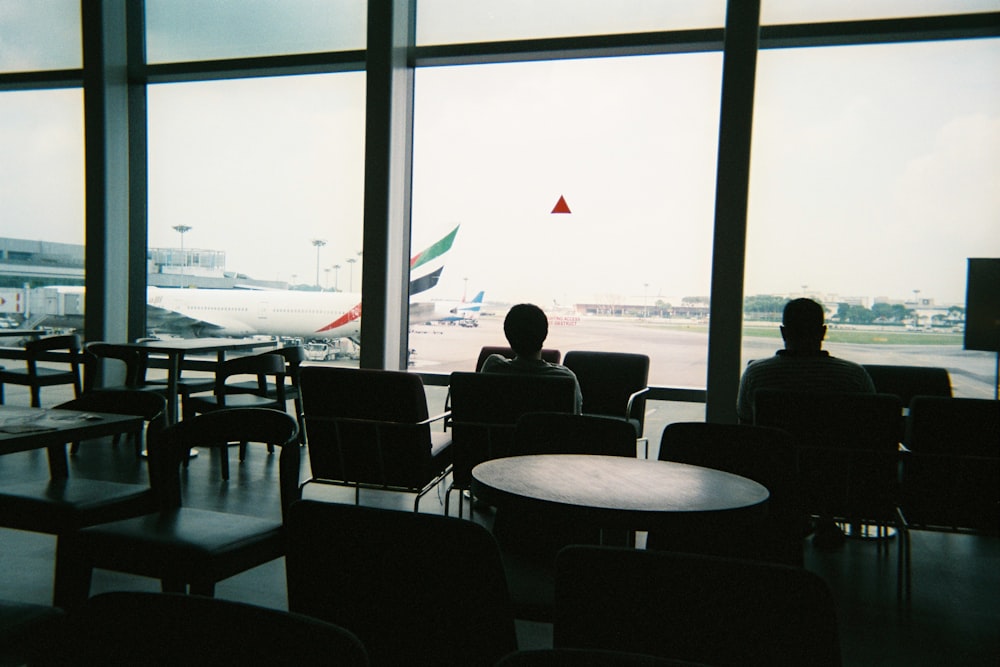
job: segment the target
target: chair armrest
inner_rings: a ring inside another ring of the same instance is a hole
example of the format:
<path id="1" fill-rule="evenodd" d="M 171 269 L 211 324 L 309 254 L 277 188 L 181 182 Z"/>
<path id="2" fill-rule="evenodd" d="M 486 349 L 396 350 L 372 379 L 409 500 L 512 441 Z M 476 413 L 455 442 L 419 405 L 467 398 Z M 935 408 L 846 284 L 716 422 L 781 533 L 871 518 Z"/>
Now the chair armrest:
<path id="1" fill-rule="evenodd" d="M 420 424 L 431 424 L 437 421 L 444 420 L 446 424 L 449 420 L 450 422 L 451 411 L 449 410 L 439 414 L 429 417 L 425 420 L 417 423 Z"/>
<path id="2" fill-rule="evenodd" d="M 637 391 L 632 393 L 629 397 L 627 403 L 625 415 L 626 419 L 631 418 L 633 406 L 634 402 L 641 396 L 649 392 L 650 388 L 647 386 Z"/>

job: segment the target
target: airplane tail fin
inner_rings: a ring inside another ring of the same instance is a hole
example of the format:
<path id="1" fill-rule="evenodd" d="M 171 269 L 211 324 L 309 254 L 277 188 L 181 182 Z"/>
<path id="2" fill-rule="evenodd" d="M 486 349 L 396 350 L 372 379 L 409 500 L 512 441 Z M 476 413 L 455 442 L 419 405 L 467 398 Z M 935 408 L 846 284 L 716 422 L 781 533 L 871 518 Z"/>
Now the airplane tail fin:
<path id="1" fill-rule="evenodd" d="M 410 261 L 410 296 L 414 295 L 427 290 L 435 286 L 440 278 L 443 268 L 443 262 L 442 258 L 451 248 L 460 226 L 454 228 L 450 233 L 427 248 L 413 256 Z M 433 267 L 438 264 L 437 268 Z"/>

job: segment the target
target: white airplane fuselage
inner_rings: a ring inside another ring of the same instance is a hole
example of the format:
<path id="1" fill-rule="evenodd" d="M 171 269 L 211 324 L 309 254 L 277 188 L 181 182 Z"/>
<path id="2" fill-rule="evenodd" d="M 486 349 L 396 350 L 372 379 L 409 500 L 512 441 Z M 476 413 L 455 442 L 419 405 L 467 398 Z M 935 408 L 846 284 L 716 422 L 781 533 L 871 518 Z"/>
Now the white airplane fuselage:
<path id="1" fill-rule="evenodd" d="M 245 336 L 262 334 L 287 337 L 322 338 L 359 337 L 361 294 L 340 292 L 314 292 L 285 290 L 163 288 L 149 287 L 146 299 L 149 305 L 162 311 L 168 311 L 195 333 L 216 336 Z M 161 326 L 165 331 L 173 328 L 168 317 Z"/>

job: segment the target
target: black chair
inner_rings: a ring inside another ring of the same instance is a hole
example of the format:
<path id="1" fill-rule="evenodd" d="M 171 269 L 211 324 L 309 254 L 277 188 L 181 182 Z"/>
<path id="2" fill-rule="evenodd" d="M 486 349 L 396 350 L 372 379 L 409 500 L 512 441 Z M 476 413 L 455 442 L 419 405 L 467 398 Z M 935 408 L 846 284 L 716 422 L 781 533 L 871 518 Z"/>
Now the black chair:
<path id="1" fill-rule="evenodd" d="M 508 346 L 483 346 L 480 351 L 475 367 L 475 372 L 480 372 L 487 358 L 492 355 L 497 354 L 509 359 L 513 359 L 517 355 L 512 348 Z M 540 353 L 543 361 L 558 364 L 561 359 L 561 351 L 557 349 L 547 348 L 543 348 Z M 446 395 L 444 408 L 445 412 L 450 412 L 451 407 L 450 394 L 450 389 Z M 450 427 L 450 418 L 446 420 L 447 427 Z"/>
<path id="2" fill-rule="evenodd" d="M 927 367 L 898 365 L 864 364 L 863 368 L 867 371 L 875 386 L 876 392 L 898 395 L 904 406 L 908 406 L 914 397 L 920 395 L 947 397 L 952 397 L 952 389 L 948 369 L 941 367 Z"/>
<path id="3" fill-rule="evenodd" d="M 650 532 L 646 541 L 647 548 L 674 551 L 690 551 L 712 555 L 770 561 L 801 567 L 803 563 L 803 539 L 806 533 L 807 519 L 798 487 L 798 456 L 792 436 L 785 431 L 759 426 L 693 422 L 677 422 L 667 425 L 662 434 L 658 458 L 662 461 L 670 461 L 712 468 L 749 478 L 765 486 L 770 492 L 767 515 L 752 523 L 740 526 L 729 525 L 723 530 L 714 531 L 710 529 L 700 535 Z"/>
<path id="4" fill-rule="evenodd" d="M 626 651 L 719 666 L 787 665 L 840 666 L 841 660 L 837 617 L 830 589 L 818 575 L 803 569 L 776 564 L 678 553 L 586 546 L 570 546 L 561 551 L 556 562 L 556 613 L 553 630 L 553 647 Z"/>
<path id="5" fill-rule="evenodd" d="M 229 359 L 218 365 L 211 394 L 188 393 L 184 398 L 183 405 L 184 420 L 195 415 L 225 409 L 263 408 L 287 411 L 287 404 L 284 392 L 286 367 L 284 358 L 274 352 Z M 229 458 L 227 449 L 220 449 L 221 476 L 223 480 L 229 480 Z M 247 375 L 255 376 L 255 382 L 248 386 L 241 381 L 233 380 Z M 239 446 L 239 460 L 244 461 L 246 452 L 246 441 L 240 441 Z M 268 443 L 268 452 L 273 452 L 273 445 Z"/>
<path id="6" fill-rule="evenodd" d="M 457 665 L 466 666 L 489 665 L 517 648 L 514 621 L 497 543 L 481 525 L 455 518 L 342 504 L 303 500 L 291 505 L 288 521 L 288 552 L 285 559 L 289 610 L 328 621 L 354 632 L 366 646 L 372 665 Z"/>
<path id="7" fill-rule="evenodd" d="M 793 435 L 799 454 L 799 484 L 805 511 L 826 520 L 842 520 L 854 535 L 865 537 L 870 527 L 874 524 L 879 554 L 888 552 L 889 526 L 903 530 L 904 523 L 898 507 L 899 448 L 903 430 L 902 405 L 898 396 L 886 394 L 846 393 L 813 393 L 760 389 L 755 394 L 754 425 L 782 428 Z M 902 593 L 903 549 L 898 549 L 898 591 Z"/>
<path id="8" fill-rule="evenodd" d="M 508 359 L 512 359 L 516 356 L 514 350 L 508 346 L 483 346 L 480 351 L 475 368 L 477 372 L 481 370 L 486 358 L 494 354 L 498 354 Z M 561 360 L 561 350 L 550 348 L 543 348 L 541 351 L 541 359 L 547 362 L 558 364 Z"/>
<path id="9" fill-rule="evenodd" d="M 45 664 L 42 660 L 46 655 L 52 641 L 53 635 L 60 630 L 64 616 L 62 610 L 50 606 L 0 599 L 0 665 L 26 665 Z"/>
<path id="10" fill-rule="evenodd" d="M 422 381 L 418 375 L 398 371 L 312 366 L 302 368 L 300 381 L 309 440 L 308 448 L 312 476 L 302 484 L 321 483 L 354 487 L 356 503 L 360 502 L 361 488 L 411 493 L 415 494 L 414 511 L 418 511 L 421 498 L 446 478 L 451 466 L 451 434 L 433 429 L 434 424 L 443 421 L 445 415 L 428 416 L 427 402 Z"/>
<path id="11" fill-rule="evenodd" d="M 344 628 L 307 616 L 238 602 L 192 595 L 139 592 L 109 592 L 92 597 L 66 617 L 65 621 L 50 637 L 50 648 L 41 662 L 62 665 L 205 665 L 285 665 L 290 666 L 329 664 L 357 667 L 368 666 L 367 654 L 359 639 Z"/>
<path id="12" fill-rule="evenodd" d="M 648 381 L 649 359 L 647 355 L 631 353 L 586 351 L 573 350 L 566 353 L 563 364 L 576 374 L 583 397 L 583 413 L 609 416 L 627 421 L 633 425 L 637 440 L 644 440 L 645 396 L 649 392 Z"/>
<path id="13" fill-rule="evenodd" d="M 285 541 L 282 520 L 226 513 L 181 506 L 181 467 L 190 447 L 227 447 L 229 443 L 247 441 L 268 443 L 282 447 L 279 465 L 279 481 L 282 513 L 298 495 L 299 457 L 296 420 L 286 413 L 270 409 L 247 408 L 215 411 L 190 418 L 150 435 L 148 443 L 150 477 L 158 504 L 158 511 L 127 519 L 108 522 L 80 530 L 68 540 L 65 584 L 55 604 L 70 609 L 78 606 L 88 597 L 93 567 L 160 579 L 164 592 L 185 592 L 212 597 L 216 582 L 285 555 Z"/>
<path id="14" fill-rule="evenodd" d="M 907 451 L 903 452 L 900 501 L 905 529 L 901 533 L 907 595 L 911 586 L 911 557 L 909 530 L 916 529 L 996 535 L 1000 532 L 1000 400 L 916 396 L 910 404 L 910 438 Z"/>
<path id="15" fill-rule="evenodd" d="M 299 435 L 300 443 L 304 444 L 306 440 L 304 417 L 300 388 L 300 371 L 301 365 L 306 359 L 304 345 L 289 345 L 272 350 L 267 353 L 280 355 L 285 360 L 285 385 L 280 390 L 284 395 L 285 400 L 293 401 L 297 419 L 299 423 Z M 232 383 L 230 387 L 256 392 L 260 389 L 259 381 L 238 382 Z M 265 389 L 267 396 L 277 399 L 279 395 L 279 388 L 272 383 L 268 383 Z"/>
<path id="16" fill-rule="evenodd" d="M 563 412 L 530 412 L 522 415 L 516 422 L 510 455 L 557 454 L 587 454 L 632 457 L 636 456 L 634 431 L 627 431 L 628 423 L 614 418 L 600 415 L 580 415 Z"/>
<path id="17" fill-rule="evenodd" d="M 54 599 L 61 599 L 69 556 L 67 550 L 74 534 L 81 528 L 142 515 L 156 510 L 157 500 L 153 489 L 148 484 L 134 484 L 67 476 L 41 480 L 9 480 L 0 485 L 0 525 L 8 528 L 56 535 Z M 105 395 L 95 394 L 87 395 L 58 407 L 124 414 L 141 414 L 149 423 L 148 431 L 152 435 L 162 429 L 166 407 L 165 399 L 157 395 L 123 390 Z"/>
<path id="18" fill-rule="evenodd" d="M 445 510 L 447 515 L 449 508 L 450 495 L 453 490 L 470 490 L 472 468 L 482 461 L 509 455 L 515 427 L 519 418 L 529 412 L 558 412 L 573 413 L 575 409 L 575 385 L 572 378 L 553 376 L 490 374 L 467 372 L 455 372 L 450 375 L 451 419 L 453 450 L 452 484 L 446 493 Z M 462 503 L 460 498 L 458 515 L 462 517 Z"/>
<path id="19" fill-rule="evenodd" d="M 24 347 L 26 357 L 25 369 L 9 369 L 0 367 L 0 405 L 4 402 L 4 384 L 27 385 L 30 389 L 32 407 L 41 407 L 40 391 L 42 387 L 62 385 L 72 385 L 75 397 L 79 397 L 82 392 L 81 366 L 83 361 L 81 339 L 76 333 L 39 338 L 26 343 Z M 62 358 L 54 360 L 46 360 L 47 355 L 61 353 Z M 39 361 L 47 361 L 45 366 L 39 365 Z M 55 369 L 47 364 L 55 364 Z"/>

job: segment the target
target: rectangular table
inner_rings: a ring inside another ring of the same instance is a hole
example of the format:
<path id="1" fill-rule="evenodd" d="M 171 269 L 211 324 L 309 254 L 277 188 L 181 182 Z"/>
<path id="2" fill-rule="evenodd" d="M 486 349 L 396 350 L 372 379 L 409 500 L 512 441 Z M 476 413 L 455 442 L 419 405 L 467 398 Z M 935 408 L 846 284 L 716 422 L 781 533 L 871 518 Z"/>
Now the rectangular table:
<path id="1" fill-rule="evenodd" d="M 167 383 L 168 423 L 176 423 L 178 419 L 178 386 L 180 372 L 184 356 L 193 353 L 199 354 L 212 353 L 217 354 L 217 363 L 223 363 L 227 352 L 236 351 L 248 351 L 278 345 L 275 341 L 265 340 L 224 338 L 194 338 L 186 339 L 151 340 L 123 344 L 139 350 L 148 355 L 154 353 L 164 354 L 167 358 Z"/>
<path id="2" fill-rule="evenodd" d="M 106 436 L 136 432 L 142 429 L 144 421 L 141 417 L 135 416 L 53 409 L 0 405 L 0 455 L 44 448 L 48 449 L 50 476 L 54 478 L 68 477 L 68 463 L 66 457 L 66 443 Z"/>

